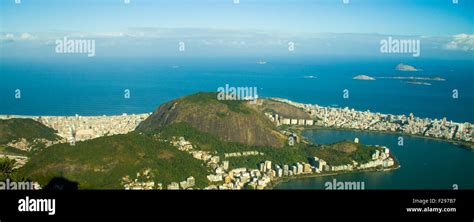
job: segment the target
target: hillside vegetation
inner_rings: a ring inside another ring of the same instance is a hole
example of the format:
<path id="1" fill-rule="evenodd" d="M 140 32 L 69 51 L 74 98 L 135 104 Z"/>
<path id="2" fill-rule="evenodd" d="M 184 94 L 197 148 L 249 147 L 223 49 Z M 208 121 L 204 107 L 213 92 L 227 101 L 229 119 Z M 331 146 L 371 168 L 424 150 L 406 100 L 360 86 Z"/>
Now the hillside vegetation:
<path id="1" fill-rule="evenodd" d="M 26 154 L 26 150 L 37 150 L 41 149 L 45 147 L 45 143 L 49 141 L 55 141 L 60 139 L 55 130 L 44 125 L 32 119 L 20 118 L 14 118 L 12 119 L 0 120 L 0 153 L 19 154 L 21 155 Z M 20 142 L 22 147 L 19 149 L 8 146 L 7 144 L 12 143 L 16 143 Z"/>
<path id="2" fill-rule="evenodd" d="M 371 158 L 372 153 L 376 150 L 382 151 L 382 148 L 373 146 L 369 146 L 352 142 L 353 141 L 342 141 L 337 143 L 326 145 L 319 145 L 318 149 L 314 150 L 313 154 L 318 157 L 324 159 L 327 163 L 331 165 L 335 165 L 352 164 L 353 160 L 359 163 L 365 163 L 372 159 Z"/>
<path id="3" fill-rule="evenodd" d="M 215 152 L 220 156 L 222 160 L 228 160 L 233 167 L 238 167 L 257 168 L 262 161 L 269 160 L 276 164 L 293 164 L 297 162 L 308 162 L 308 158 L 316 156 L 325 160 L 332 165 L 339 165 L 352 163 L 352 159 L 360 163 L 364 163 L 371 159 L 371 153 L 376 149 L 382 150 L 380 148 L 354 143 L 350 141 L 344 141 L 332 144 L 324 145 L 310 145 L 302 143 L 296 144 L 292 147 L 284 146 L 280 148 L 276 148 L 267 146 L 256 146 L 248 145 L 232 142 L 222 141 L 216 136 L 202 132 L 185 123 L 179 123 L 166 126 L 163 130 L 156 134 L 159 138 L 169 139 L 173 137 L 178 137 L 182 136 L 193 143 L 196 149 L 201 150 Z M 240 152 L 246 151 L 259 151 L 265 155 L 242 157 L 237 157 L 225 158 L 225 153 Z"/>
<path id="4" fill-rule="evenodd" d="M 199 93 L 188 96 L 179 98 L 162 105 L 149 117 L 137 127 L 138 131 L 150 133 L 156 132 L 168 125 L 176 123 L 186 123 L 200 131 L 214 135 L 224 141 L 242 143 L 242 144 L 263 146 L 282 147 L 286 140 L 286 137 L 276 130 L 275 126 L 260 112 L 249 106 L 256 106 L 244 101 L 225 101 L 217 100 L 217 93 Z"/>
<path id="5" fill-rule="evenodd" d="M 134 178 L 137 173 L 147 169 L 151 169 L 155 183 L 162 183 L 166 185 L 172 182 L 177 182 L 185 180 L 189 176 L 195 176 L 197 186 L 203 187 L 208 184 L 205 178 L 207 169 L 203 166 L 201 161 L 195 159 L 189 154 L 179 151 L 168 143 L 156 141 L 146 136 L 135 133 L 128 134 L 109 136 L 82 142 L 77 142 L 75 146 L 71 146 L 68 144 L 60 144 L 54 145 L 40 152 L 36 153 L 26 165 L 20 169 L 20 174 L 39 182 L 43 186 L 49 182 L 53 177 L 63 177 L 71 181 L 78 182 L 81 189 L 122 189 L 121 181 L 122 177 L 127 176 Z"/>
<path id="6" fill-rule="evenodd" d="M 44 125 L 34 120 L 31 119 L 15 118 L 12 119 L 0 120 L 0 144 L 6 144 L 11 141 L 20 139 L 21 138 L 25 138 L 27 141 L 32 142 L 36 139 L 40 139 L 40 138 L 52 141 L 60 138 L 57 136 L 55 130 Z"/>
<path id="7" fill-rule="evenodd" d="M 257 107 L 259 110 L 263 112 L 267 112 L 275 114 L 277 114 L 282 117 L 286 118 L 297 119 L 311 119 L 310 115 L 308 113 L 301 109 L 283 102 L 278 101 L 270 99 L 262 99 L 262 105 Z"/>

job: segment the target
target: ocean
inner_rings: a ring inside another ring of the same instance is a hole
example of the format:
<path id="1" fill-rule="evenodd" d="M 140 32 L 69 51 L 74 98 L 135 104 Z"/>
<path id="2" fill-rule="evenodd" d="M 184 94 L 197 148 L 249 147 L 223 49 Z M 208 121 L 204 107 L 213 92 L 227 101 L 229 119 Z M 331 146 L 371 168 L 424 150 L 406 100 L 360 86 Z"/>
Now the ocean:
<path id="1" fill-rule="evenodd" d="M 261 58 L 119 58 L 52 57 L 54 58 L 15 59 L 2 59 L 0 63 L 0 114 L 43 115 L 103 115 L 151 112 L 162 103 L 178 97 L 201 91 L 215 91 L 226 84 L 232 86 L 257 87 L 259 97 L 280 97 L 300 102 L 317 104 L 327 106 L 348 107 L 360 110 L 394 114 L 408 114 L 412 112 L 419 117 L 442 118 L 459 122 L 474 122 L 474 111 L 473 64 L 468 61 L 409 60 L 369 58 L 343 59 L 286 57 L 266 58 L 267 64 L 256 64 Z M 373 81 L 354 80 L 353 77 L 362 74 L 376 77 L 391 76 L 441 76 L 447 81 L 430 81 L 433 85 L 422 85 L 408 84 L 406 80 L 380 79 Z M 409 64 L 424 70 L 419 72 L 405 72 L 394 70 L 398 63 Z M 21 99 L 15 99 L 15 89 L 21 89 Z M 130 90 L 130 99 L 124 99 L 124 93 L 126 89 Z M 453 89 L 458 90 L 458 99 L 452 99 Z M 347 88 L 350 98 L 343 99 L 343 92 Z"/>

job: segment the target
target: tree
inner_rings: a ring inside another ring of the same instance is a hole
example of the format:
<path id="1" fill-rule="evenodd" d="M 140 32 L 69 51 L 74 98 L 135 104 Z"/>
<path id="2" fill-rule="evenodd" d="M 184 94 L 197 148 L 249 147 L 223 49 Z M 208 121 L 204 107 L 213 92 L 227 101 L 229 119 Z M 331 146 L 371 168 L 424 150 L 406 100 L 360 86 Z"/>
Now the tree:
<path id="1" fill-rule="evenodd" d="M 17 161 L 7 158 L 0 158 L 0 180 L 4 180 L 8 178 L 11 178 L 12 175 L 14 170 L 14 166 L 16 162 Z"/>

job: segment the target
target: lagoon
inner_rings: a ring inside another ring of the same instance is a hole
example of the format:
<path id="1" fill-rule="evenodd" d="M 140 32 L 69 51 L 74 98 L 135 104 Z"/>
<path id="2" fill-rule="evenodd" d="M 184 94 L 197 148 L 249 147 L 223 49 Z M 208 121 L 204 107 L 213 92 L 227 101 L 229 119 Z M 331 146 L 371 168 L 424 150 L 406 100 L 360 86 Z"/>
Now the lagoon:
<path id="1" fill-rule="evenodd" d="M 398 137 L 401 135 L 382 133 L 344 130 L 322 129 L 311 129 L 303 132 L 303 136 L 315 143 L 324 144 L 333 143 L 342 140 L 352 140 L 357 137 L 361 143 L 375 145 L 383 145 L 389 147 L 399 161 L 401 165 L 399 169 L 391 171 L 367 172 L 329 176 L 297 179 L 279 184 L 275 189 L 325 189 L 325 183 L 334 179 L 344 182 L 365 182 L 365 189 L 452 189 L 456 187 L 459 189 L 474 189 L 474 152 L 470 150 L 462 148 L 448 142 L 427 138 L 407 136 L 403 136 L 404 142 L 403 146 L 398 146 Z"/>

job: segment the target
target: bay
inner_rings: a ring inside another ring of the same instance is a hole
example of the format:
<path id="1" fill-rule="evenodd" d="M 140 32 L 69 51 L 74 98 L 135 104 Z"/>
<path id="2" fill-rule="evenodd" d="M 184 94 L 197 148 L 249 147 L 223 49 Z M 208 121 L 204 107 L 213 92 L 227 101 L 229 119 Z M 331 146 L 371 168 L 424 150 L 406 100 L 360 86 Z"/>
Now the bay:
<path id="1" fill-rule="evenodd" d="M 279 184 L 275 189 L 325 189 L 324 183 L 333 181 L 333 180 L 345 182 L 364 182 L 366 189 L 452 189 L 456 187 L 459 189 L 474 189 L 474 152 L 457 146 L 448 142 L 427 138 L 407 136 L 402 136 L 404 142 L 403 146 L 398 146 L 398 139 L 400 135 L 371 132 L 325 129 L 306 130 L 303 135 L 314 143 L 327 144 L 333 143 L 342 140 L 354 140 L 357 136 L 361 143 L 375 145 L 383 145 L 389 147 L 401 164 L 400 168 L 392 171 L 374 172 L 368 172 L 309 178 L 291 180 L 287 182 Z"/>

